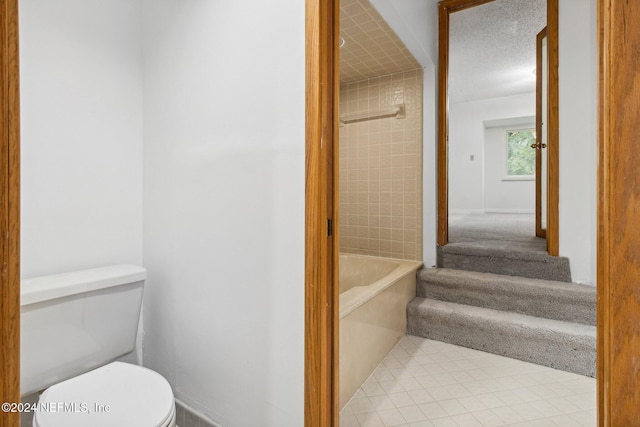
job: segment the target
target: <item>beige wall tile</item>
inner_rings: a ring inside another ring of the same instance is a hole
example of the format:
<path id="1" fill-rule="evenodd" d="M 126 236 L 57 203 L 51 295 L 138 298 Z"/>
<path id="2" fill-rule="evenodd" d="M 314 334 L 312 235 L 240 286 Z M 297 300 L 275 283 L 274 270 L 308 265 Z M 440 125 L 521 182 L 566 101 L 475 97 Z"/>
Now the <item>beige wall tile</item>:
<path id="1" fill-rule="evenodd" d="M 340 247 L 343 252 L 421 260 L 422 256 L 422 127 L 422 70 L 413 70 L 356 82 L 341 86 L 341 114 L 358 114 L 372 112 L 405 102 L 407 117 L 403 119 L 385 118 L 348 124 L 340 128 L 340 209 L 342 218 Z"/>

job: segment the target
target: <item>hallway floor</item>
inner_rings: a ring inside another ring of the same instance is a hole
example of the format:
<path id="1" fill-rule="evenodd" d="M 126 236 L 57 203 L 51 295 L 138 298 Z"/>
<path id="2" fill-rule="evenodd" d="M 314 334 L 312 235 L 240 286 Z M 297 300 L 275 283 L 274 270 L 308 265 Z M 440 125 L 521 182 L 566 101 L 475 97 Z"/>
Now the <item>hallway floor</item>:
<path id="1" fill-rule="evenodd" d="M 535 237 L 535 214 L 477 213 L 460 215 L 454 214 L 449 214 L 449 244 L 461 244 L 508 250 L 546 251 L 546 239 Z"/>
<path id="2" fill-rule="evenodd" d="M 486 427 L 509 426 L 596 426 L 596 384 L 595 379 L 525 362 L 414 336 L 406 336 L 390 353 L 341 412 L 341 427 L 372 427 L 401 426 L 422 427 L 443 426 Z"/>

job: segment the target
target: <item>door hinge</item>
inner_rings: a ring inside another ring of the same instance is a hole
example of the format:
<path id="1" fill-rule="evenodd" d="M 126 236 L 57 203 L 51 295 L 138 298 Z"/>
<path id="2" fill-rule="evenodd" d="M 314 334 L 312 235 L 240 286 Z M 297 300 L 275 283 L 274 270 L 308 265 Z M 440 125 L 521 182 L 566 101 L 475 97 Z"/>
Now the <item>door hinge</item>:
<path id="1" fill-rule="evenodd" d="M 333 223 L 332 219 L 328 219 L 327 226 L 327 230 L 328 236 L 332 236 L 333 234 Z"/>

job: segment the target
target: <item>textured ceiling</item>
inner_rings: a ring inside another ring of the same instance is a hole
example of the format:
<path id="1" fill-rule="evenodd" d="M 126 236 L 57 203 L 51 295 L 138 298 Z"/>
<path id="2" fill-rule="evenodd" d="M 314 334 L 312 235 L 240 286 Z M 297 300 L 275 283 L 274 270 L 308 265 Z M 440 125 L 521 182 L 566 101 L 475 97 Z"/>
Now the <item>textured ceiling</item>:
<path id="1" fill-rule="evenodd" d="M 505 96 L 535 91 L 535 39 L 537 34 L 546 24 L 546 0 L 495 0 L 497 1 L 450 14 L 450 43 L 449 94 L 451 103 Z M 343 84 L 412 69 L 421 68 L 419 64 L 368 0 L 341 0 L 340 32 L 346 44 L 340 49 L 340 80 Z"/>
<path id="2" fill-rule="evenodd" d="M 419 64 L 397 36 L 368 0 L 341 0 L 340 33 L 345 42 L 340 51 L 340 84 L 350 83 L 402 71 L 420 68 Z"/>
<path id="3" fill-rule="evenodd" d="M 536 36 L 546 25 L 546 0 L 496 0 L 496 1 L 450 14 L 450 44 L 449 97 L 451 103 L 463 102 L 535 91 L 536 45 Z"/>

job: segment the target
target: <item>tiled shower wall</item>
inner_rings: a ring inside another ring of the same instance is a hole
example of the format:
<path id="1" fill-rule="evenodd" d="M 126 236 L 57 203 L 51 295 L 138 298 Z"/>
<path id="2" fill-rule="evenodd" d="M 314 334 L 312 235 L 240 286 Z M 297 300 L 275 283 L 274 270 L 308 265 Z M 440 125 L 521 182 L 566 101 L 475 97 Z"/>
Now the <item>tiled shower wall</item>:
<path id="1" fill-rule="evenodd" d="M 339 171 L 340 223 L 340 252 L 416 260 L 422 260 L 422 92 L 423 88 L 422 70 L 418 69 L 342 85 L 340 89 L 340 116 L 348 116 L 385 110 L 399 104 L 405 104 L 406 118 L 384 118 L 357 122 L 340 126 Z"/>

